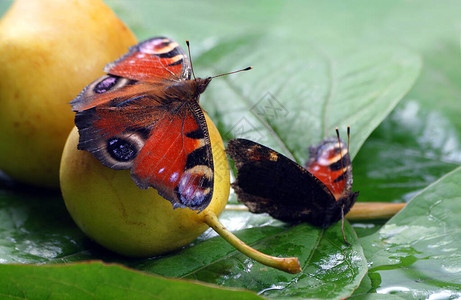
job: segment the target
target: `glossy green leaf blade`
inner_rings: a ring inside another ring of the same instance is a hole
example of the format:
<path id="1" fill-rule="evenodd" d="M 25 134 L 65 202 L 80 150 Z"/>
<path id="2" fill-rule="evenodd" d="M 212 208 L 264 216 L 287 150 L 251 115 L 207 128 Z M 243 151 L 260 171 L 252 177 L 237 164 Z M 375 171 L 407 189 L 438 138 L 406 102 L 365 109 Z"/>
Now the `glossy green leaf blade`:
<path id="1" fill-rule="evenodd" d="M 300 225 L 293 227 L 286 227 L 282 230 L 270 226 L 248 229 L 238 232 L 237 236 L 258 250 L 270 255 L 281 256 L 295 256 L 299 258 L 303 270 L 300 274 L 291 275 L 278 270 L 272 269 L 253 261 L 228 245 L 219 237 L 215 237 L 200 244 L 182 251 L 179 255 L 157 259 L 142 266 L 143 270 L 163 275 L 192 279 L 233 287 L 242 287 L 256 291 L 266 297 L 290 297 L 315 298 L 319 297 L 338 298 L 349 296 L 359 284 L 367 270 L 367 263 L 357 239 L 350 226 L 346 226 L 346 235 L 348 240 L 352 242 L 352 246 L 345 246 L 338 224 L 327 230 L 320 230 L 307 225 Z M 184 263 L 184 258 L 199 260 L 208 259 L 206 263 L 198 265 Z"/>
<path id="2" fill-rule="evenodd" d="M 452 68 L 461 69 L 461 63 L 458 64 L 459 48 L 444 46 L 439 49 L 436 60 L 432 49 L 427 50 L 428 61 L 422 74 L 415 87 L 384 123 L 375 131 L 354 161 L 354 175 L 356 186 L 361 192 L 361 201 L 407 201 L 412 198 L 414 194 L 446 173 L 454 169 L 461 164 L 461 127 L 459 123 L 461 108 L 459 104 L 459 97 L 460 89 L 454 82 L 461 80 L 461 73 L 455 74 Z"/>
<path id="3" fill-rule="evenodd" d="M 367 201 L 401 202 L 408 201 L 419 191 L 447 173 L 458 167 L 461 162 L 461 144 L 458 144 L 458 131 L 446 115 L 425 107 L 413 100 L 408 100 L 397 108 L 391 115 L 372 135 L 354 161 L 354 172 L 355 186 L 360 192 L 360 201 Z"/>
<path id="4" fill-rule="evenodd" d="M 396 1 L 396 6 L 387 1 L 376 4 L 375 8 L 363 7 L 374 19 L 360 28 L 367 31 L 376 33 L 375 38 L 382 39 L 390 36 L 392 41 L 399 40 L 413 49 L 417 49 L 424 61 L 421 74 L 415 85 L 392 114 L 371 136 L 354 161 L 354 171 L 355 185 L 361 192 L 360 201 L 408 201 L 420 190 L 461 164 L 461 107 L 460 103 L 461 85 L 461 67 L 459 34 L 460 30 L 458 13 L 460 2 L 448 0 L 443 7 L 433 1 L 406 2 Z"/>
<path id="5" fill-rule="evenodd" d="M 22 222 L 15 227 L 2 231 L 2 241 L 8 242 L 2 250 L 2 262 L 46 262 L 50 263 L 71 262 L 92 259 L 102 259 L 109 262 L 119 262 L 135 268 L 172 277 L 182 277 L 201 280 L 230 286 L 251 288 L 258 291 L 271 287 L 275 282 L 282 286 L 282 290 L 267 290 L 267 296 L 279 294 L 291 295 L 292 294 L 309 295 L 338 282 L 345 284 L 340 289 L 326 290 L 333 295 L 350 295 L 366 271 L 364 255 L 357 259 L 361 252 L 355 242 L 353 251 L 343 250 L 348 254 L 343 258 L 347 265 L 353 256 L 358 263 L 353 265 L 349 270 L 338 269 L 326 270 L 326 262 L 337 249 L 343 247 L 341 232 L 338 225 L 329 229 L 326 234 L 319 230 L 308 226 L 301 226 L 295 230 L 264 215 L 253 215 L 249 213 L 226 212 L 221 219 L 233 230 L 254 226 L 263 226 L 249 229 L 238 235 L 241 239 L 263 251 L 273 255 L 295 255 L 300 257 L 304 268 L 302 284 L 285 286 L 295 277 L 254 263 L 245 256 L 241 254 L 219 237 L 200 243 L 196 246 L 170 255 L 163 259 L 155 258 L 143 260 L 124 259 L 98 247 L 84 237 L 73 224 L 65 212 L 65 207 L 61 202 L 51 201 L 45 197 L 33 197 L 22 194 L 22 200 L 15 197 L 3 199 L 0 215 L 9 217 L 1 220 L 14 223 L 14 216 L 21 216 Z M 247 280 L 236 281 L 223 279 L 229 271 L 237 277 L 242 276 L 243 270 L 251 270 L 250 277 L 264 277 L 262 282 Z M 318 276 L 317 269 L 323 276 L 321 281 L 317 281 L 318 288 L 304 291 L 307 282 Z M 46 217 L 52 212 L 62 215 L 62 219 L 55 219 Z M 347 225 L 348 240 L 353 242 L 355 238 Z M 323 246 L 325 238 L 334 241 L 335 245 Z M 297 245 L 289 252 L 286 246 L 291 244 Z M 54 246 L 50 252 L 49 243 Z M 237 225 L 231 225 L 238 219 Z M 59 234 L 53 233 L 59 228 Z"/>
<path id="6" fill-rule="evenodd" d="M 318 243 L 314 249 L 312 255 L 304 264 L 303 273 L 283 288 L 270 288 L 261 295 L 277 298 L 284 297 L 313 298 L 317 298 L 340 299 L 348 297 L 357 287 L 366 273 L 367 267 L 367 262 L 364 256 L 362 248 L 354 232 L 350 226 L 345 226 L 346 238 L 353 245 L 349 246 L 344 244 L 341 231 L 339 230 L 340 224 L 336 224 L 328 229 L 320 232 Z"/>
<path id="7" fill-rule="evenodd" d="M 307 146 L 316 144 L 325 137 L 334 137 L 336 126 L 342 131 L 342 138 L 346 138 L 345 129 L 349 124 L 352 129 L 351 153 L 353 157 L 368 136 L 390 112 L 414 83 L 419 73 L 421 62 L 416 53 L 400 48 L 369 48 L 364 52 L 347 49 L 334 49 L 327 45 L 304 43 L 292 48 L 285 48 L 289 41 L 283 38 L 269 35 L 261 38 L 249 45 L 221 51 L 222 56 L 213 63 L 221 68 L 232 70 L 248 65 L 254 65 L 254 70 L 232 77 L 215 79 L 203 99 L 202 103 L 214 120 L 220 120 L 221 130 L 225 139 L 239 137 L 254 140 L 274 148 L 301 163 L 308 159 Z M 219 50 L 212 49 L 197 59 L 211 55 Z M 270 43 L 275 38 L 279 40 L 277 44 Z M 241 51 L 248 53 L 243 58 Z M 281 78 L 280 74 L 288 74 Z"/>
<path id="8" fill-rule="evenodd" d="M 370 263 L 369 275 L 372 285 L 371 291 L 384 294 L 392 293 L 406 297 L 416 297 L 420 298 L 456 296 L 461 297 L 461 241 L 460 237 L 461 233 L 461 167 L 448 174 L 425 189 L 409 202 L 407 206 L 376 233 L 361 240 Z"/>
<path id="9" fill-rule="evenodd" d="M 84 235 L 75 225 L 68 213 L 60 196 L 52 193 L 45 193 L 35 190 L 30 190 L 26 192 L 0 190 L 0 263 L 49 263 L 57 259 L 61 259 L 78 254 L 88 246 L 87 240 Z"/>
<path id="10" fill-rule="evenodd" d="M 250 292 L 226 289 L 194 283 L 189 281 L 167 279 L 131 270 L 118 265 L 109 265 L 98 262 L 74 264 L 45 266 L 31 265 L 0 265 L 0 297 L 14 299 L 20 298 L 29 299 L 261 299 L 256 295 Z"/>

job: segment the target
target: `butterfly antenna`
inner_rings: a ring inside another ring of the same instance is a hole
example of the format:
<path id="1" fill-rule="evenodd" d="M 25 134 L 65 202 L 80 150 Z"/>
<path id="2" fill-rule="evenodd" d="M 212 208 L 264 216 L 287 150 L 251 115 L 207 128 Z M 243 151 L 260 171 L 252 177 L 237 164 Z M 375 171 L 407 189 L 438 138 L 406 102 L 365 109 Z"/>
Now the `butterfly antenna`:
<path id="1" fill-rule="evenodd" d="M 343 236 L 344 241 L 347 246 L 348 246 L 352 245 L 347 241 L 345 234 L 344 227 L 345 220 L 344 209 L 344 203 L 341 207 L 341 228 Z M 341 146 L 341 142 L 338 128 L 336 128 L 336 132 L 338 140 L 340 152 L 341 153 L 340 157 L 341 161 L 341 166 L 342 170 L 344 169 L 342 151 Z M 350 164 L 350 156 L 349 152 L 350 138 L 350 126 L 348 126 L 347 129 L 347 138 L 348 136 L 347 149 L 348 163 L 348 167 Z"/>
<path id="2" fill-rule="evenodd" d="M 348 161 L 349 165 L 351 164 L 350 157 L 350 150 L 349 152 L 350 147 L 349 149 L 350 143 L 350 126 L 347 126 L 347 138 L 348 142 L 347 143 L 347 147 Z"/>
<path id="3" fill-rule="evenodd" d="M 344 170 L 343 159 L 342 150 L 341 143 L 342 145 L 341 141 L 339 131 L 337 127 L 336 126 L 336 131 L 338 142 L 340 154 L 340 156 L 341 170 Z"/>
<path id="4" fill-rule="evenodd" d="M 192 74 L 194 78 L 195 79 L 196 79 L 193 66 L 192 61 L 191 53 L 190 51 L 190 47 L 189 40 L 186 40 L 187 47 L 188 49 L 189 59 L 191 66 Z"/>
<path id="5" fill-rule="evenodd" d="M 253 68 L 251 65 L 250 67 L 246 67 L 246 68 L 235 71 L 230 72 L 218 75 L 211 77 L 209 78 L 215 78 L 223 76 L 232 74 L 244 71 L 247 71 L 253 69 Z"/>

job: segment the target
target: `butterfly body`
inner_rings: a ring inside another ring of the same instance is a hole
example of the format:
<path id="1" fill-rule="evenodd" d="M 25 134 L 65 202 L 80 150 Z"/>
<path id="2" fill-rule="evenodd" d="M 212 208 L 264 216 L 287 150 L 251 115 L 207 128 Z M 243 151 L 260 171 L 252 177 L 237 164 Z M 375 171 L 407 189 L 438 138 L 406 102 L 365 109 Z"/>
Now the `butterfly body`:
<path id="1" fill-rule="evenodd" d="M 242 139 L 229 140 L 227 151 L 234 161 L 238 172 L 236 181 L 232 185 L 240 201 L 246 205 L 252 213 L 267 213 L 280 220 L 293 223 L 307 222 L 313 225 L 325 228 L 338 221 L 347 213 L 355 202 L 358 194 L 351 191 L 352 185 L 352 178 L 351 167 L 348 157 L 342 155 L 343 151 L 347 149 L 344 145 L 338 145 L 338 141 L 327 139 L 317 146 L 311 147 L 310 151 L 311 155 L 307 169 L 272 149 L 251 141 Z"/>
<path id="2" fill-rule="evenodd" d="M 131 48 L 127 54 L 114 62 L 107 65 L 105 70 L 108 74 L 101 77 L 89 85 L 71 102 L 72 108 L 76 113 L 75 122 L 80 134 L 78 149 L 89 151 L 105 166 L 115 169 L 131 169 L 131 175 L 135 183 L 141 188 L 153 187 L 175 207 L 186 207 L 200 211 L 207 207 L 212 198 L 214 179 L 214 167 L 209 134 L 203 110 L 199 104 L 199 97 L 206 89 L 212 78 L 190 78 L 190 63 L 181 47 L 175 42 L 167 38 L 157 37 L 145 41 Z"/>

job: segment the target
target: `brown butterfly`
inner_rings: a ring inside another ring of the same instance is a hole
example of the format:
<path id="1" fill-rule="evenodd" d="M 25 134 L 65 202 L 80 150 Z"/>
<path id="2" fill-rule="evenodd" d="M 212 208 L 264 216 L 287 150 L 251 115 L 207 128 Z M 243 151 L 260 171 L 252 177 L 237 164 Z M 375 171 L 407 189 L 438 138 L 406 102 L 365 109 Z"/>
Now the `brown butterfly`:
<path id="1" fill-rule="evenodd" d="M 352 192 L 352 169 L 348 147 L 339 138 L 339 132 L 337 138 L 327 138 L 317 145 L 309 148 L 310 156 L 305 168 L 279 153 L 267 147 L 249 140 L 241 139 L 230 140 L 226 150 L 235 163 L 238 172 L 236 180 L 232 185 L 240 201 L 246 205 L 252 213 L 266 213 L 279 220 L 295 223 L 300 222 L 307 222 L 315 226 L 325 228 L 338 221 L 343 219 L 357 199 L 358 192 Z"/>

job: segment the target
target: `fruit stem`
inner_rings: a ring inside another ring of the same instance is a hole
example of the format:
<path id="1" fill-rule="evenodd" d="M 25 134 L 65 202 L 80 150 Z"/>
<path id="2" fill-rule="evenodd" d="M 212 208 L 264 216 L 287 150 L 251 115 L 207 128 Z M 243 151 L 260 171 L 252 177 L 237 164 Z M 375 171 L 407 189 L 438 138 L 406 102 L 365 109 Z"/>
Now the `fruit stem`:
<path id="1" fill-rule="evenodd" d="M 238 250 L 249 257 L 267 266 L 271 267 L 293 274 L 301 272 L 301 267 L 299 261 L 297 257 L 293 257 L 283 258 L 267 255 L 256 250 L 252 248 L 246 244 L 228 230 L 219 220 L 215 214 L 211 212 L 207 212 L 204 216 L 204 222 L 213 229 L 223 238 Z"/>
<path id="2" fill-rule="evenodd" d="M 404 203 L 398 203 L 376 202 L 359 202 L 354 204 L 354 205 L 346 216 L 345 215 L 346 219 L 354 221 L 359 220 L 387 219 L 393 216 L 401 210 L 406 204 Z M 226 210 L 235 211 L 248 211 L 247 207 L 243 205 L 230 205 L 226 205 Z"/>
<path id="3" fill-rule="evenodd" d="M 347 219 L 355 221 L 358 220 L 383 219 L 388 219 L 393 216 L 401 210 L 407 203 L 396 203 L 374 202 L 359 202 L 354 205 L 346 216 Z"/>

